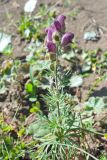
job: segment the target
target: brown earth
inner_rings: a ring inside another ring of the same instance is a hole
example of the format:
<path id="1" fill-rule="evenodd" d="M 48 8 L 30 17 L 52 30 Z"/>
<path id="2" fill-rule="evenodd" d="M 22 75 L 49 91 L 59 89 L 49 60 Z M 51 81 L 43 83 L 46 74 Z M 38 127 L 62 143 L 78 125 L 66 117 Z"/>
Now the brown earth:
<path id="1" fill-rule="evenodd" d="M 12 35 L 13 35 L 13 42 L 12 40 L 14 51 L 12 52 L 14 52 L 13 56 L 20 56 L 25 54 L 23 50 L 25 44 L 22 44 L 21 39 L 20 41 L 20 37 L 17 32 L 17 23 L 20 19 L 21 15 L 23 11 L 23 7 L 26 1 L 27 0 L 16 0 L 18 1 L 12 0 L 0 0 L 0 31 L 3 31 Z"/>
<path id="2" fill-rule="evenodd" d="M 76 20 L 70 20 L 73 18 L 68 18 L 68 22 L 70 22 L 70 24 L 68 28 L 73 31 L 76 35 L 76 39 L 77 39 L 80 46 L 85 49 L 93 49 L 100 48 L 104 50 L 106 50 L 107 48 L 106 42 L 107 40 L 107 8 L 107 1 L 105 0 L 96 0 L 98 1 L 92 0 L 89 1 L 85 0 L 78 0 L 74 2 L 73 6 L 71 3 L 71 10 L 75 10 L 77 8 L 78 11 L 79 9 L 79 12 L 76 17 Z M 91 42 L 85 43 L 83 39 L 83 36 L 86 31 L 93 31 L 100 32 L 101 38 L 98 42 Z"/>

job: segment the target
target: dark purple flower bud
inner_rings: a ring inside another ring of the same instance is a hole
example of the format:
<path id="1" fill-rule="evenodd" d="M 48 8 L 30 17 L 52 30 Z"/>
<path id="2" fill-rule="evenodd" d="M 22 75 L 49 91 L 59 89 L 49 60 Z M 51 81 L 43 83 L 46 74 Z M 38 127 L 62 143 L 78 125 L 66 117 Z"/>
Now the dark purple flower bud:
<path id="1" fill-rule="evenodd" d="M 63 15 L 59 15 L 57 18 L 57 22 L 58 20 L 61 26 L 62 30 L 65 28 L 65 22 L 66 16 Z"/>
<path id="2" fill-rule="evenodd" d="M 62 46 L 65 46 L 72 42 L 73 37 L 74 39 L 74 34 L 70 32 L 66 33 L 65 33 L 62 38 L 61 41 Z"/>
<path id="3" fill-rule="evenodd" d="M 54 25 L 57 31 L 61 32 L 61 25 L 59 21 L 57 20 L 55 20 L 54 23 Z"/>
<path id="4" fill-rule="evenodd" d="M 46 46 L 47 45 L 48 52 L 51 52 L 56 53 L 56 44 L 52 42 L 47 42 Z"/>

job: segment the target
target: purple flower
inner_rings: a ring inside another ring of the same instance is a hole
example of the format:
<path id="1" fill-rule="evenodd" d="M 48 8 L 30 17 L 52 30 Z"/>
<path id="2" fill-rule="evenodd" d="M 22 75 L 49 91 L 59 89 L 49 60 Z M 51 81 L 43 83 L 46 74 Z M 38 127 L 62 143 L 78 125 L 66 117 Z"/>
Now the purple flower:
<path id="1" fill-rule="evenodd" d="M 56 53 L 56 44 L 50 41 L 49 42 L 48 41 L 46 45 L 49 53 L 50 52 Z"/>
<path id="2" fill-rule="evenodd" d="M 62 15 L 59 15 L 57 18 L 57 22 L 58 20 L 61 26 L 62 32 L 65 28 L 65 22 L 66 16 Z"/>
<path id="3" fill-rule="evenodd" d="M 62 27 L 61 26 L 60 22 L 57 20 L 55 20 L 54 23 L 54 25 L 57 31 L 61 32 Z"/>
<path id="4" fill-rule="evenodd" d="M 62 38 L 61 41 L 62 46 L 65 46 L 72 42 L 73 37 L 74 39 L 74 34 L 70 32 L 66 33 L 65 33 Z"/>
<path id="5" fill-rule="evenodd" d="M 48 33 L 48 32 L 50 29 L 53 33 L 56 29 L 54 25 L 52 25 L 44 30 L 46 31 L 44 32 Z"/>
<path id="6" fill-rule="evenodd" d="M 53 33 L 56 32 L 56 29 L 54 25 L 51 26 L 45 30 L 47 34 L 46 42 L 47 40 L 47 42 L 52 41 L 53 41 Z"/>
<path id="7" fill-rule="evenodd" d="M 48 41 L 52 41 L 52 34 L 53 34 L 52 30 L 48 30 L 47 35 L 47 40 L 46 38 L 47 43 Z"/>

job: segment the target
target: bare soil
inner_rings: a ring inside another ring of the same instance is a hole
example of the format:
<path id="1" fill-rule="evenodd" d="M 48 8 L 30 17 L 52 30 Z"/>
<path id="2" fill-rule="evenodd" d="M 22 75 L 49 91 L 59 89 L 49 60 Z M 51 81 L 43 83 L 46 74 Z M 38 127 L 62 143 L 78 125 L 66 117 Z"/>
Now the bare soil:
<path id="1" fill-rule="evenodd" d="M 106 42 L 107 38 L 107 8 L 107 1 L 105 0 L 96 0 L 98 1 L 92 0 L 89 1 L 85 0 L 75 0 L 71 1 L 70 6 L 69 4 L 68 14 L 71 12 L 77 12 L 75 17 L 68 17 L 68 28 L 69 30 L 74 32 L 77 40 L 79 44 L 82 48 L 87 50 L 88 49 L 92 50 L 98 48 L 100 48 L 105 51 L 107 48 Z M 99 33 L 101 37 L 99 41 L 95 42 L 89 41 L 90 42 L 85 42 L 83 38 L 85 32 L 87 32 L 88 31 L 94 31 Z M 66 15 L 68 13 L 64 11 L 63 11 Z"/>

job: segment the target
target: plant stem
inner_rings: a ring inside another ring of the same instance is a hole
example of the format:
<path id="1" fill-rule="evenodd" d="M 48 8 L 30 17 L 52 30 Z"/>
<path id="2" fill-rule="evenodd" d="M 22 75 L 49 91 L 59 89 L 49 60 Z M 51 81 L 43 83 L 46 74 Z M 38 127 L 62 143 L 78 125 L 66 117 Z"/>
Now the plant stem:
<path id="1" fill-rule="evenodd" d="M 56 92 L 57 97 L 59 93 L 58 82 L 58 53 L 56 53 L 56 60 L 55 73 L 55 80 Z M 60 118 L 60 109 L 59 100 L 57 98 L 57 103 L 58 115 Z M 57 50 L 57 52 L 58 52 L 58 51 Z"/>
<path id="2" fill-rule="evenodd" d="M 96 135 L 104 136 L 104 134 L 96 131 L 89 130 L 84 128 L 78 127 L 74 125 L 72 126 L 77 127 L 78 130 L 80 130 L 80 129 L 89 133 L 92 133 Z"/>
<path id="3" fill-rule="evenodd" d="M 5 142 L 3 138 L 3 143 L 8 156 L 8 159 L 11 160 L 10 158 L 10 154 L 9 153 Z"/>

